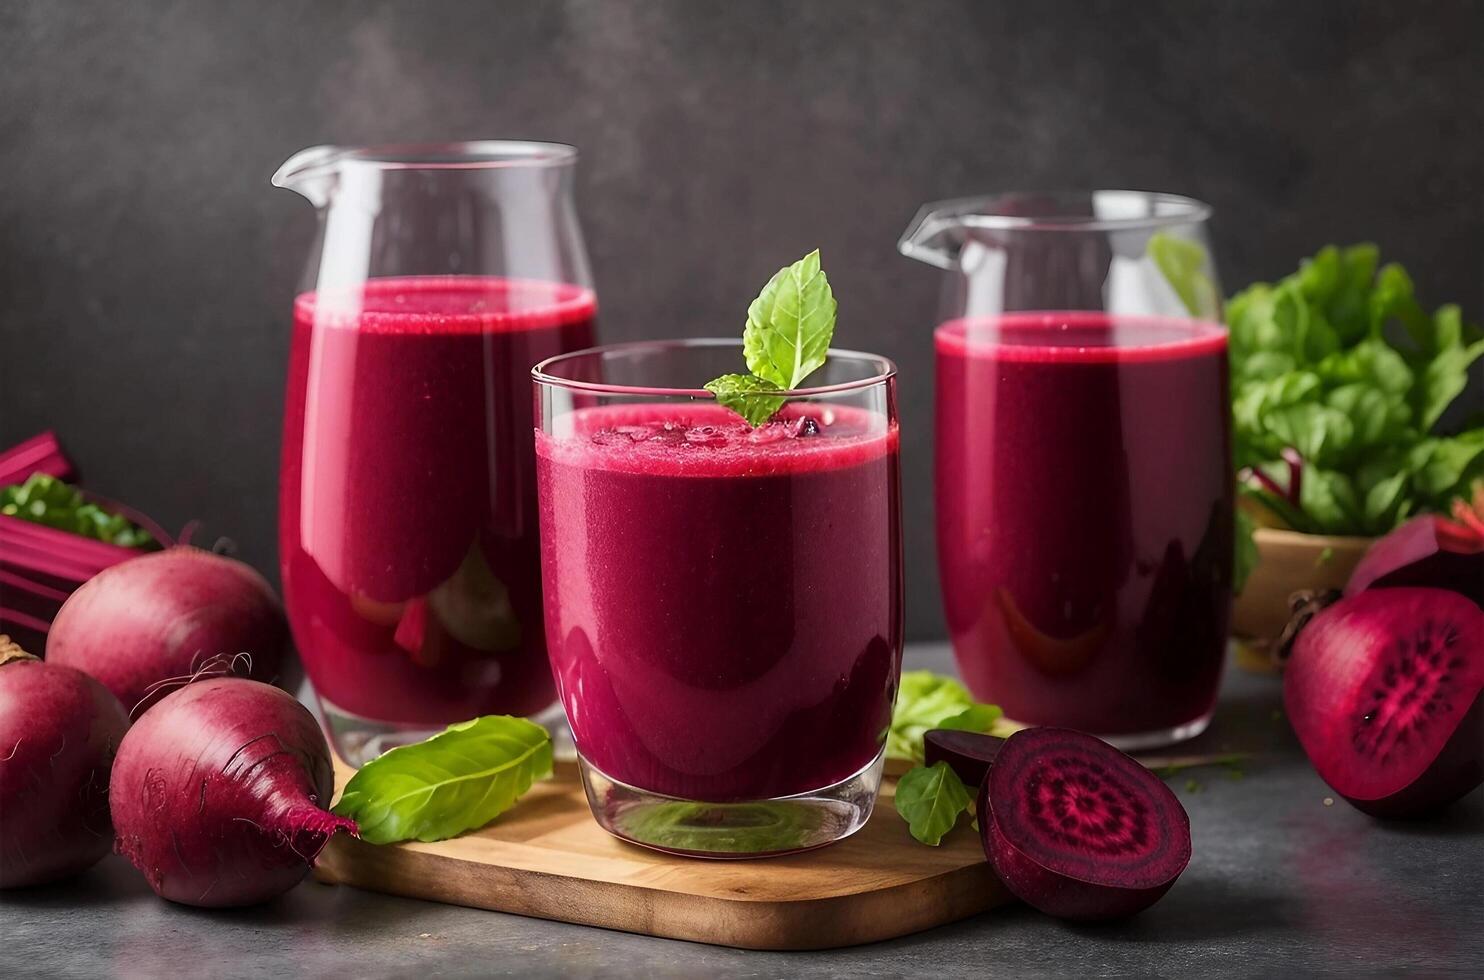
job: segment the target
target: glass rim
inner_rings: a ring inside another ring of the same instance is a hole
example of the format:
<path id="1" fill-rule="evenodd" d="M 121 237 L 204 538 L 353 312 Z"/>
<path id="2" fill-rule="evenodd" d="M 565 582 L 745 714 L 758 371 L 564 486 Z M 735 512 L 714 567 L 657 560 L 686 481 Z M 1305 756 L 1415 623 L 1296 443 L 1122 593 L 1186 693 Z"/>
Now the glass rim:
<path id="1" fill-rule="evenodd" d="M 311 147 L 297 153 L 282 165 L 272 178 L 274 186 L 287 187 L 345 164 L 389 171 L 441 170 L 548 169 L 573 165 L 579 156 L 577 148 L 565 143 L 524 140 L 474 140 L 468 141 L 395 143 L 344 146 L 330 145 Z"/>
<path id="2" fill-rule="evenodd" d="M 677 388 L 580 381 L 553 376 L 547 372 L 552 365 L 579 358 L 611 353 L 673 350 L 702 347 L 733 347 L 742 349 L 743 341 L 725 338 L 683 338 L 664 340 L 647 340 L 598 345 L 549 357 L 536 364 L 530 372 L 535 384 L 586 392 L 620 395 L 641 395 L 714 399 L 714 393 L 703 388 Z M 866 378 L 829 385 L 765 392 L 769 395 L 791 398 L 807 397 L 861 390 L 887 383 L 897 376 L 897 367 L 891 359 L 881 355 L 831 347 L 825 356 L 871 362 L 876 366 L 876 373 Z"/>
<path id="3" fill-rule="evenodd" d="M 913 224 L 914 228 L 930 221 L 948 221 L 974 228 L 1014 231 L 1108 231 L 1152 229 L 1171 225 L 1197 223 L 1209 219 L 1213 211 L 1212 206 L 1193 197 L 1168 192 L 1107 188 L 1076 190 L 1064 188 L 1050 191 L 1009 191 L 937 201 L 923 206 Z M 1035 197 L 1053 201 L 1088 198 L 1095 198 L 1099 195 L 1108 195 L 1142 201 L 1150 205 L 1169 208 L 1165 213 L 1123 217 L 1102 217 L 1095 215 L 1053 214 L 1001 214 L 1006 203 L 1017 198 Z"/>

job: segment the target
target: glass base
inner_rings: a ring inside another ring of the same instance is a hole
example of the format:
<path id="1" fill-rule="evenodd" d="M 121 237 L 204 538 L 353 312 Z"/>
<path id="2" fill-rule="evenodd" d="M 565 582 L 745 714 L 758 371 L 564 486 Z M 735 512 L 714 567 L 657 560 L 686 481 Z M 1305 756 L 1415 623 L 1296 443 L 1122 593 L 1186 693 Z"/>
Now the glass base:
<path id="1" fill-rule="evenodd" d="M 369 719 L 341 709 L 322 696 L 317 696 L 329 741 L 338 756 L 356 769 L 393 748 L 422 741 L 443 731 L 447 725 L 428 726 Z M 559 761 L 569 761 L 577 757 L 569 729 L 559 702 L 529 718 L 546 728 L 552 735 L 554 757 Z"/>
<path id="2" fill-rule="evenodd" d="M 694 801 L 646 791 L 606 776 L 578 753 L 580 773 L 592 812 L 599 825 L 618 838 L 652 849 L 684 856 L 718 859 L 738 859 L 784 855 L 822 847 L 850 836 L 864 825 L 872 813 L 883 774 L 884 748 L 869 764 L 840 782 L 810 792 L 763 800 L 722 803 Z"/>
<path id="3" fill-rule="evenodd" d="M 1099 735 L 1098 737 L 1124 752 L 1134 752 L 1164 748 L 1195 738 L 1204 732 L 1209 726 L 1214 715 L 1214 706 L 1210 711 L 1191 721 L 1169 728 L 1139 733 L 1111 735 Z"/>

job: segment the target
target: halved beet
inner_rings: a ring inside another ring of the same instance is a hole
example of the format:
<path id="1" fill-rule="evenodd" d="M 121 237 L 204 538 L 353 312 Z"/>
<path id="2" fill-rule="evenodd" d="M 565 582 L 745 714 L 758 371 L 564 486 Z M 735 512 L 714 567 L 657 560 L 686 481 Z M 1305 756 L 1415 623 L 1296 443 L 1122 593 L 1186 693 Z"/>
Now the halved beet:
<path id="1" fill-rule="evenodd" d="M 949 766 L 968 787 L 976 787 L 980 785 L 1005 742 L 1003 738 L 980 733 L 947 729 L 933 729 L 924 734 L 924 764 L 930 767 L 941 761 L 947 762 Z"/>
<path id="2" fill-rule="evenodd" d="M 1413 518 L 1372 544 L 1352 573 L 1343 593 L 1351 597 L 1370 588 L 1416 586 L 1450 589 L 1469 598 L 1477 605 L 1484 605 L 1484 537 L 1475 526 L 1478 517 L 1460 501 L 1454 512 L 1461 518 L 1457 523 L 1432 513 Z M 1476 517 L 1474 522 L 1463 522 L 1463 516 Z"/>
<path id="3" fill-rule="evenodd" d="M 1484 611 L 1464 597 L 1447 589 L 1379 588 L 1345 598 L 1314 616 L 1297 635 L 1284 677 L 1285 710 L 1316 771 L 1333 789 L 1363 811 L 1379 816 L 1418 816 L 1440 809 L 1484 782 Z"/>
<path id="4" fill-rule="evenodd" d="M 1092 735 L 1044 726 L 1011 734 L 995 759 L 979 794 L 978 809 L 981 834 L 987 856 L 1008 889 L 1028 904 L 1051 915 L 1074 920 L 1120 919 L 1145 909 L 1164 895 L 1190 862 L 1191 844 L 1188 816 L 1176 796 L 1157 776 L 1128 756 Z"/>

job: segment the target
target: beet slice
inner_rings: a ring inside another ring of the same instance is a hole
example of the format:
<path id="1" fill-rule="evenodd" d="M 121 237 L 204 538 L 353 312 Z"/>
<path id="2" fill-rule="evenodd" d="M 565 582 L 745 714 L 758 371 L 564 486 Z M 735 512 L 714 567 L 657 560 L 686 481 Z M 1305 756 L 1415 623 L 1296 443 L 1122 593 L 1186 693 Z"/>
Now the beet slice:
<path id="1" fill-rule="evenodd" d="M 1285 707 L 1297 735 L 1320 777 L 1357 808 L 1380 817 L 1422 816 L 1440 809 L 1484 782 L 1484 611 L 1462 595 L 1443 589 L 1397 587 L 1375 589 L 1344 598 L 1312 618 L 1297 635 L 1284 678 Z"/>
<path id="2" fill-rule="evenodd" d="M 1009 890 L 1028 904 L 1051 915 L 1074 920 L 1107 920 L 1136 914 L 1162 897 L 1185 869 L 1192 854 L 1188 815 L 1175 795 L 1157 776 L 1128 756 L 1090 734 L 1044 726 L 1015 733 L 1005 741 L 981 789 L 978 806 L 981 833 L 987 857 Z"/>
<path id="3" fill-rule="evenodd" d="M 1343 593 L 1348 597 L 1372 588 L 1416 586 L 1450 589 L 1469 598 L 1477 605 L 1484 605 L 1484 539 L 1471 524 L 1450 521 L 1441 516 L 1428 514 L 1413 518 L 1372 544 L 1353 571 Z M 1459 509 L 1460 516 L 1471 514 L 1472 510 Z"/>
<path id="4" fill-rule="evenodd" d="M 994 760 L 1005 743 L 1004 738 L 973 732 L 948 729 L 933 729 L 924 734 L 924 764 L 930 767 L 943 760 L 967 786 L 976 788 L 982 783 Z"/>

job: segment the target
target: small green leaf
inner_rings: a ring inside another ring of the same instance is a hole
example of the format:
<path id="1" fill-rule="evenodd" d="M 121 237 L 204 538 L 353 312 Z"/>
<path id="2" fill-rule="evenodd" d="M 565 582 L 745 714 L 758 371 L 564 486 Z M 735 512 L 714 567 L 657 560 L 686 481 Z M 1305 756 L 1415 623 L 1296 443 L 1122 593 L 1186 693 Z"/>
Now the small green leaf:
<path id="1" fill-rule="evenodd" d="M 773 382 L 779 389 L 796 389 L 809 374 L 824 364 L 836 321 L 837 306 L 816 249 L 797 262 L 781 270 L 773 276 L 750 306 L 743 336 L 744 352 L 749 370 L 758 377 Z"/>
<path id="2" fill-rule="evenodd" d="M 1414 396 L 1414 402 L 1422 433 L 1431 430 L 1447 408 L 1467 388 L 1469 367 L 1484 353 L 1484 341 L 1478 341 L 1466 347 L 1460 343 L 1440 350 L 1422 369 Z M 1456 320 L 1458 311 L 1454 306 L 1452 315 Z M 1439 317 L 1444 316 L 1444 311 L 1439 311 Z"/>
<path id="3" fill-rule="evenodd" d="M 1304 465 L 1300 496 L 1300 508 L 1313 522 L 1312 533 L 1341 534 L 1363 523 L 1363 508 L 1351 482 L 1345 473 Z"/>
<path id="4" fill-rule="evenodd" d="M 785 397 L 766 394 L 780 390 L 773 382 L 750 375 L 738 374 L 727 374 L 707 383 L 704 387 L 715 395 L 718 403 L 738 413 L 752 426 L 757 427 L 769 420 L 784 404 Z"/>
<path id="5" fill-rule="evenodd" d="M 1317 403 L 1310 402 L 1277 409 L 1267 414 L 1265 420 L 1269 428 L 1284 445 L 1296 448 L 1305 459 L 1320 465 L 1330 465 L 1342 459 L 1351 447 L 1355 436 L 1355 427 L 1350 418 L 1342 412 Z"/>
<path id="6" fill-rule="evenodd" d="M 553 767 L 550 737 L 544 728 L 525 719 L 508 716 L 487 716 L 455 725 L 421 743 L 395 748 L 366 764 L 352 777 L 332 812 L 355 819 L 363 839 L 376 845 L 407 840 L 440 841 L 483 826 L 511 807 L 535 780 L 549 775 Z"/>
<path id="7" fill-rule="evenodd" d="M 1415 492 L 1433 510 L 1446 512 L 1453 497 L 1466 496 L 1474 479 L 1484 475 L 1484 428 L 1476 428 L 1449 438 L 1430 438 L 1419 443 L 1409 454 Z"/>
<path id="8" fill-rule="evenodd" d="M 1152 235 L 1147 246 L 1148 255 L 1184 305 L 1190 316 L 1200 319 L 1215 320 L 1219 315 L 1219 297 L 1208 272 L 1209 260 L 1206 248 L 1198 242 L 1176 237 L 1164 232 Z"/>
<path id="9" fill-rule="evenodd" d="M 990 732 L 1003 715 L 1002 711 L 997 705 L 976 703 L 959 713 L 945 719 L 936 728 L 981 733 Z"/>
<path id="10" fill-rule="evenodd" d="M 932 846 L 940 845 L 942 839 L 956 824 L 960 815 L 969 809 L 972 799 L 967 788 L 946 762 L 940 761 L 931 767 L 917 766 L 902 776 L 898 783 L 895 795 L 895 805 L 898 812 L 909 825 L 909 831 L 916 840 Z"/>
<path id="11" fill-rule="evenodd" d="M 976 702 L 966 687 L 955 679 L 924 670 L 903 672 L 887 738 L 886 753 L 887 757 L 920 763 L 923 758 L 923 734 L 930 729 L 951 727 L 969 731 L 989 732 L 1001 715 L 999 707 Z"/>

